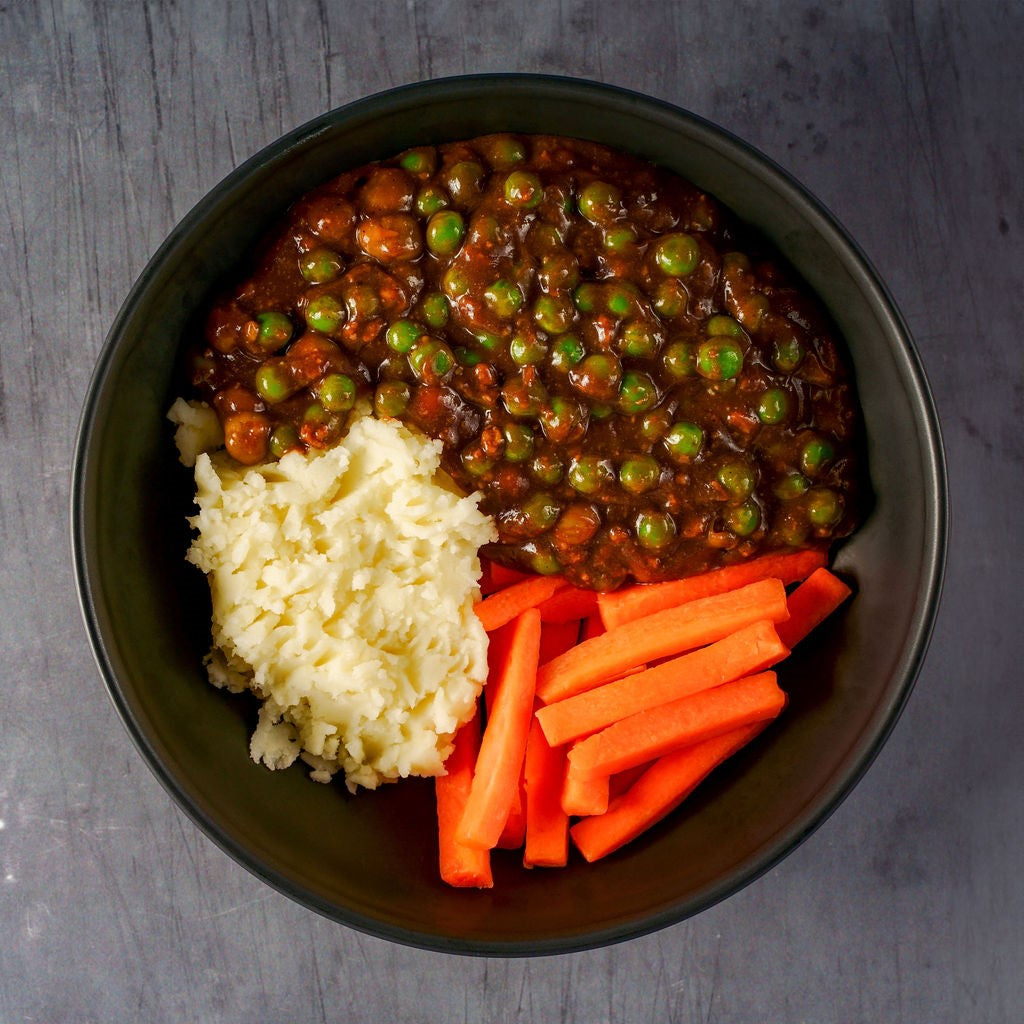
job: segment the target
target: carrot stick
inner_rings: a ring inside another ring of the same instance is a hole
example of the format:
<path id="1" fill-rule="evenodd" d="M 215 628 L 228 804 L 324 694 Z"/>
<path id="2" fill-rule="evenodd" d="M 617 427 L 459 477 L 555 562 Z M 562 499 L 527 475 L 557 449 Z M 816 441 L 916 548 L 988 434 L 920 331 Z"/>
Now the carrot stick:
<path id="1" fill-rule="evenodd" d="M 796 582 L 805 578 L 815 569 L 826 564 L 825 550 L 810 549 L 796 552 L 767 554 L 743 563 L 724 567 L 691 577 L 658 584 L 640 584 L 597 596 L 602 620 L 609 629 L 641 617 L 696 599 L 727 592 L 763 579 L 778 578 L 785 584 Z"/>
<path id="2" fill-rule="evenodd" d="M 779 625 L 779 636 L 791 648 L 804 638 L 847 599 L 852 591 L 844 582 L 825 568 L 818 568 L 788 596 L 790 618 Z"/>
<path id="3" fill-rule="evenodd" d="M 707 646 L 675 658 L 643 672 L 604 684 L 569 698 L 544 706 L 536 712 L 548 742 L 555 746 L 574 741 L 631 715 L 763 670 L 780 661 L 789 653 L 770 622 L 761 620 Z"/>
<path id="4" fill-rule="evenodd" d="M 542 621 L 546 623 L 558 623 L 585 618 L 598 612 L 597 591 L 567 586 L 539 605 Z"/>
<path id="5" fill-rule="evenodd" d="M 493 883 L 489 851 L 470 848 L 458 842 L 455 836 L 469 794 L 480 743 L 480 717 L 478 713 L 460 728 L 455 735 L 453 749 L 445 763 L 446 774 L 435 779 L 435 790 L 438 824 L 440 876 L 447 884 L 458 887 L 491 888 Z"/>
<path id="6" fill-rule="evenodd" d="M 580 624 L 578 620 L 561 623 L 551 622 L 544 622 L 542 617 L 542 624 L 539 661 L 542 664 L 562 654 L 573 647 L 578 641 Z"/>
<path id="7" fill-rule="evenodd" d="M 568 857 L 568 816 L 561 807 L 561 794 L 566 762 L 564 751 L 548 744 L 535 718 L 531 724 L 526 750 L 525 763 L 526 825 L 525 847 L 523 863 L 525 867 L 557 867 L 566 865 Z"/>
<path id="8" fill-rule="evenodd" d="M 785 587 L 775 578 L 756 582 L 734 591 L 696 600 L 632 621 L 584 642 L 542 666 L 538 674 L 537 695 L 545 705 L 572 696 L 612 679 L 638 664 L 693 649 L 718 640 L 739 629 L 761 619 L 777 622 L 788 617 Z"/>
<path id="9" fill-rule="evenodd" d="M 580 636 L 581 641 L 589 640 L 601 635 L 607 631 L 599 614 L 594 614 L 584 618 Z"/>
<path id="10" fill-rule="evenodd" d="M 513 584 L 485 598 L 474 606 L 474 610 L 487 632 L 491 632 L 510 622 L 528 608 L 534 608 L 549 598 L 558 590 L 566 586 L 566 582 L 558 577 L 537 576 L 528 578 Z"/>
<path id="11" fill-rule="evenodd" d="M 611 725 L 574 745 L 568 755 L 572 769 L 584 777 L 612 774 L 688 745 L 694 744 L 740 727 L 776 717 L 785 705 L 786 697 L 777 684 L 775 673 L 769 671 L 718 686 L 630 716 Z"/>
<path id="12" fill-rule="evenodd" d="M 571 762 L 567 762 L 561 794 L 561 808 L 567 816 L 575 816 L 601 814 L 606 810 L 609 803 L 610 781 L 608 776 L 595 776 L 587 778 L 580 776 L 578 772 L 572 770 Z"/>
<path id="13" fill-rule="evenodd" d="M 514 621 L 489 634 L 488 657 L 488 680 L 483 692 L 488 722 L 493 712 L 493 707 L 503 679 L 506 664 L 510 655 L 514 636 L 515 625 Z M 525 825 L 526 817 L 522 769 L 506 821 L 495 845 L 501 849 L 518 849 L 522 847 L 525 837 Z"/>
<path id="14" fill-rule="evenodd" d="M 491 716 L 482 739 L 471 788 L 463 816 L 456 833 L 458 841 L 478 849 L 493 848 L 501 835 L 514 800 L 523 763 L 534 701 L 541 626 L 539 613 L 532 607 L 523 612 L 515 621 L 510 652 L 502 672 L 493 702 Z"/>
<path id="15" fill-rule="evenodd" d="M 606 813 L 586 818 L 574 824 L 571 829 L 572 840 L 589 863 L 616 851 L 659 821 L 679 805 L 712 770 L 743 747 L 761 731 L 765 723 L 757 723 L 742 727 L 663 756 L 652 765 L 627 791 L 612 799 Z"/>

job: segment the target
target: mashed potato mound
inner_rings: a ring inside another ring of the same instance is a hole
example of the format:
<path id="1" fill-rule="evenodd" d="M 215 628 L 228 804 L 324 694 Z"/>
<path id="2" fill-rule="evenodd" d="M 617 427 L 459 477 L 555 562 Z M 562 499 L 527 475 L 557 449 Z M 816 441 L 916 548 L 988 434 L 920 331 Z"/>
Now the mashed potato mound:
<path id="1" fill-rule="evenodd" d="M 440 445 L 393 421 L 358 418 L 342 444 L 319 454 L 289 453 L 275 463 L 243 468 L 222 454 L 197 454 L 195 468 L 199 514 L 189 520 L 198 532 L 187 558 L 208 575 L 213 603 L 213 648 L 207 665 L 211 682 L 235 691 L 249 689 L 263 700 L 250 754 L 273 769 L 289 766 L 301 755 L 319 782 L 341 770 L 351 790 L 406 776 L 440 774 L 456 727 L 471 716 L 486 675 L 487 638 L 473 610 L 480 572 L 478 548 L 495 537 L 492 522 L 477 509 L 478 496 L 462 497 L 439 482 Z"/>

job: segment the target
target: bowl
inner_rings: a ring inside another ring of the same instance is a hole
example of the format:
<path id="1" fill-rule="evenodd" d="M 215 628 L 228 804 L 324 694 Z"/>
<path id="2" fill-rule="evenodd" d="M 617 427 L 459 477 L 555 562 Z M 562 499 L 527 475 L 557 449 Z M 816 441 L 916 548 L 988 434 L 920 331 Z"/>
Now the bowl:
<path id="1" fill-rule="evenodd" d="M 179 806 L 210 839 L 265 882 L 311 909 L 361 931 L 410 945 L 464 954 L 531 955 L 572 951 L 623 940 L 679 921 L 730 895 L 771 867 L 820 825 L 861 776 L 889 734 L 919 672 L 935 617 L 944 566 L 947 494 L 939 427 L 919 357 L 892 299 L 861 251 L 823 206 L 785 172 L 742 141 L 691 113 L 641 95 L 591 82 L 545 76 L 493 75 L 436 80 L 387 91 L 327 113 L 278 140 L 232 172 L 176 226 L 135 283 L 109 332 L 85 401 L 74 464 L 72 526 L 76 577 L 87 632 L 116 710 L 145 760 Z M 575 856 L 566 869 L 526 871 L 513 853 L 495 855 L 495 888 L 484 892 L 450 889 L 438 879 L 432 783 L 416 779 L 352 798 L 341 785 L 317 786 L 299 766 L 274 774 L 248 759 L 255 702 L 216 691 L 207 682 L 201 661 L 209 643 L 209 597 L 202 576 L 184 561 L 192 477 L 178 464 L 165 412 L 184 387 L 179 358 L 203 301 L 282 212 L 305 191 L 349 167 L 416 145 L 470 137 L 495 131 L 568 135 L 603 142 L 665 165 L 704 188 L 771 239 L 822 300 L 848 344 L 865 417 L 867 455 L 874 501 L 866 522 L 835 554 L 836 567 L 856 583 L 857 597 L 799 648 L 780 673 L 791 707 L 759 740 L 711 776 L 682 808 L 626 849 L 592 865 Z"/>

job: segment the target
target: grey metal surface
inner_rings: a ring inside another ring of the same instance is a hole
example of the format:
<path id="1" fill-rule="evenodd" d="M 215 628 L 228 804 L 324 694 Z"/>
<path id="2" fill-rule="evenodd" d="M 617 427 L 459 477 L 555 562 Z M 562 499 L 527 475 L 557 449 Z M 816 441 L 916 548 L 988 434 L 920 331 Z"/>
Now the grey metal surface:
<path id="1" fill-rule="evenodd" d="M 0 675 L 0 1023 L 80 1021 L 549 1021 L 1012 1022 L 1024 1014 L 1024 742 L 1019 566 L 1024 555 L 1024 359 L 1021 338 L 1024 250 L 1024 7 L 994 2 L 597 3 L 541 0 L 524 7 L 474 2 L 341 3 L 16 2 L 0 4 Z M 688 108 L 743 136 L 805 182 L 852 232 L 888 283 L 914 334 L 942 416 L 953 502 L 951 547 L 943 607 L 919 683 L 891 739 L 861 784 L 816 834 L 767 876 L 693 920 L 604 950 L 540 959 L 467 959 L 409 949 L 342 929 L 279 896 L 223 855 L 184 818 L 150 774 L 114 715 L 87 647 L 74 593 L 67 536 L 70 457 L 81 401 L 105 332 L 130 285 L 173 224 L 232 167 L 286 130 L 331 107 L 396 84 L 449 74 L 511 70 L 573 74 L 638 89 Z"/>

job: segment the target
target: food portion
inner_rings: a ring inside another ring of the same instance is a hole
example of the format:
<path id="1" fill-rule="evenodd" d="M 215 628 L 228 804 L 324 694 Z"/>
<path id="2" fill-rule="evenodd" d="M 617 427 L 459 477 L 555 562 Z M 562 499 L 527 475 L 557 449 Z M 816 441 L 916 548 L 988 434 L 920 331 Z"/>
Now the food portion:
<path id="1" fill-rule="evenodd" d="M 244 468 L 222 453 L 198 455 L 195 468 L 199 513 L 189 521 L 197 532 L 187 558 L 208 575 L 213 607 L 213 646 L 208 667 L 211 681 L 235 691 L 248 689 L 261 700 L 258 723 L 250 745 L 253 758 L 272 768 L 286 767 L 301 756 L 320 782 L 341 771 L 350 789 L 414 775 L 439 775 L 458 726 L 472 717 L 487 673 L 487 635 L 472 609 L 478 594 L 478 549 L 494 537 L 493 525 L 478 509 L 478 496 L 462 497 L 438 480 L 439 445 L 398 423 L 358 417 L 339 444 L 318 454 L 290 453 L 277 461 Z M 173 415 L 188 430 L 202 421 L 202 412 L 180 405 Z"/>
<path id="2" fill-rule="evenodd" d="M 663 591 L 659 609 L 620 622 L 596 609 L 585 622 L 564 619 L 563 589 L 545 597 L 532 579 L 502 580 L 477 608 L 482 621 L 490 621 L 490 665 L 484 714 L 465 727 L 456 736 L 451 774 L 436 781 L 441 879 L 456 887 L 493 887 L 492 850 L 520 849 L 524 867 L 559 867 L 568 864 L 571 843 L 587 861 L 599 860 L 637 838 L 681 804 L 710 773 L 769 726 L 788 704 L 775 670 L 791 650 L 850 596 L 850 588 L 821 564 L 798 553 L 783 560 L 769 555 L 751 562 L 745 580 L 726 568 L 695 577 L 690 591 Z M 798 584 L 787 593 L 783 578 Z"/>
<path id="3" fill-rule="evenodd" d="M 824 546 L 853 529 L 857 516 L 856 404 L 842 353 L 823 312 L 769 251 L 743 231 L 713 198 L 667 171 L 592 143 L 545 136 L 496 135 L 416 149 L 345 173 L 297 202 L 240 281 L 213 304 L 191 366 L 193 385 L 220 415 L 228 454 L 242 464 L 258 464 L 292 451 L 327 450 L 342 439 L 352 407 L 364 399 L 379 418 L 399 420 L 443 443 L 442 464 L 464 493 L 478 492 L 499 533 L 486 552 L 497 561 L 606 592 L 627 583 L 672 580 L 772 551 Z"/>
<path id="4" fill-rule="evenodd" d="M 209 576 L 213 601 L 212 682 L 261 699 L 251 756 L 276 769 L 302 758 L 321 782 L 341 772 L 351 790 L 413 775 L 436 776 L 440 876 L 454 886 L 490 887 L 492 850 L 520 849 L 525 867 L 564 865 L 572 841 L 588 861 L 604 857 L 661 819 L 719 764 L 754 739 L 787 705 L 774 667 L 851 592 L 826 566 L 829 546 L 858 524 L 860 417 L 843 352 L 824 313 L 771 253 L 711 197 L 669 172 L 589 142 L 545 136 L 496 135 L 417 149 L 347 172 L 299 200 L 257 252 L 241 279 L 213 302 L 189 363 L 193 394 L 171 409 L 183 462 L 195 462 L 199 510 L 189 559 Z"/>

